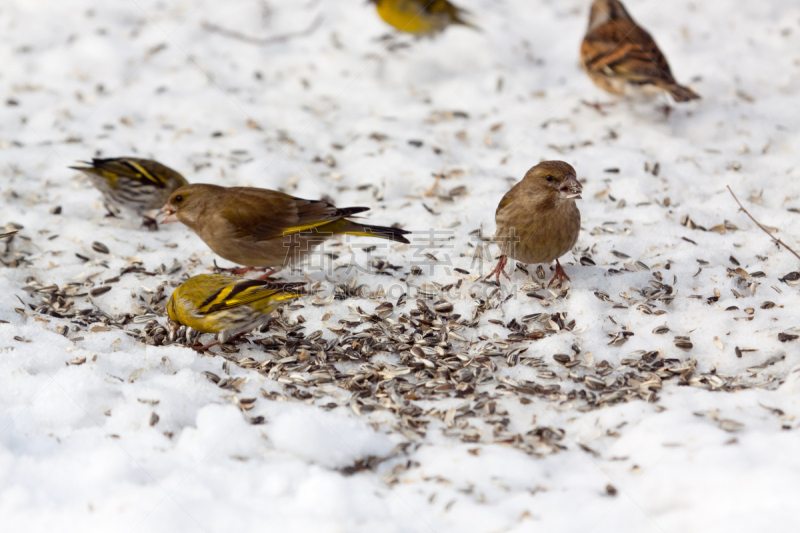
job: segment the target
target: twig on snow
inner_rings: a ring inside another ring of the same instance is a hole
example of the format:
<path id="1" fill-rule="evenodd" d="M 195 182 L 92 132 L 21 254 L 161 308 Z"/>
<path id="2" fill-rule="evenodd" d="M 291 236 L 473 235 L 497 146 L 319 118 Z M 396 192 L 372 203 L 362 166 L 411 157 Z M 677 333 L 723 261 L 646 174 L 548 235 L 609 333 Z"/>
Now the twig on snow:
<path id="1" fill-rule="evenodd" d="M 796 252 L 790 247 L 782 241 L 776 237 L 767 229 L 752 216 L 744 207 L 733 192 L 730 187 L 731 186 L 726 186 L 729 191 L 730 192 L 741 209 L 755 224 L 772 238 L 774 242 L 784 247 L 799 259 L 800 259 L 800 255 Z"/>
<path id="2" fill-rule="evenodd" d="M 264 45 L 285 42 L 295 38 L 308 36 L 318 29 L 325 17 L 319 14 L 305 30 L 261 38 L 249 36 L 237 31 L 224 28 L 215 24 L 204 22 L 202 25 L 205 30 L 223 35 L 224 36 L 252 44 Z"/>

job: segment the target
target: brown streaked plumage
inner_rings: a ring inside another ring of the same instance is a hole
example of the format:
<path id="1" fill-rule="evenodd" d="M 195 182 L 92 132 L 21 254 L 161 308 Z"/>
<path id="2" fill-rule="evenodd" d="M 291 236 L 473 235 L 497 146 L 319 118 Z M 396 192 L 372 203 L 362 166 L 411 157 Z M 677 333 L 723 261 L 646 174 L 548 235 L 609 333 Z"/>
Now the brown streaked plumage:
<path id="1" fill-rule="evenodd" d="M 571 250 L 577 240 L 580 230 L 580 213 L 574 199 L 579 199 L 582 187 L 577 180 L 574 167 L 562 161 L 545 161 L 531 168 L 522 180 L 508 191 L 499 204 L 496 213 L 497 232 L 496 236 L 502 255 L 496 267 L 487 277 L 496 275 L 498 283 L 501 272 L 505 275 L 504 268 L 509 258 L 525 263 L 547 263 L 556 260 L 556 272 L 549 285 L 557 282 L 559 286 L 564 281 L 569 279 L 557 259 Z"/>
<path id="2" fill-rule="evenodd" d="M 633 87 L 643 88 L 649 86 L 657 87 L 670 93 L 677 103 L 701 98 L 694 91 L 677 83 L 674 79 L 666 59 L 650 34 L 636 23 L 619 0 L 595 0 L 591 8 L 588 30 L 581 46 L 581 63 L 583 68 L 597 86 L 613 94 L 624 95 L 627 89 Z"/>
<path id="3" fill-rule="evenodd" d="M 157 161 L 130 157 L 100 159 L 95 157 L 91 162 L 83 162 L 84 166 L 74 166 L 68 167 L 85 173 L 89 177 L 94 187 L 98 189 L 103 196 L 106 207 L 110 214 L 117 215 L 120 210 L 127 210 L 143 216 L 146 211 L 160 209 L 168 199 L 173 191 L 189 182 L 179 173 Z"/>
<path id="4" fill-rule="evenodd" d="M 409 242 L 404 236 L 408 231 L 396 228 L 364 225 L 345 218 L 370 209 L 366 207 L 338 208 L 326 201 L 306 200 L 277 191 L 250 187 L 224 187 L 206 184 L 192 184 L 176 190 L 162 210 L 167 216 L 161 223 L 180 221 L 194 231 L 216 254 L 232 262 L 249 267 L 280 267 L 295 265 L 329 237 L 342 234 L 376 237 L 403 243 Z"/>

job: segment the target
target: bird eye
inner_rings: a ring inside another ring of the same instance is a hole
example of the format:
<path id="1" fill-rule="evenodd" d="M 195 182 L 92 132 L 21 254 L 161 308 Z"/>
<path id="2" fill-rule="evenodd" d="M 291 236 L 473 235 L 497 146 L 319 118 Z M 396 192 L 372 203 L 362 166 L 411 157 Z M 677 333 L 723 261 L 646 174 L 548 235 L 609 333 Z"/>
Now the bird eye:
<path id="1" fill-rule="evenodd" d="M 184 197 L 181 195 L 177 195 L 174 199 L 173 201 L 176 203 L 179 203 L 183 201 Z"/>
<path id="2" fill-rule="evenodd" d="M 555 180 L 555 178 L 551 175 L 547 175 L 545 179 L 549 182 L 554 182 Z"/>

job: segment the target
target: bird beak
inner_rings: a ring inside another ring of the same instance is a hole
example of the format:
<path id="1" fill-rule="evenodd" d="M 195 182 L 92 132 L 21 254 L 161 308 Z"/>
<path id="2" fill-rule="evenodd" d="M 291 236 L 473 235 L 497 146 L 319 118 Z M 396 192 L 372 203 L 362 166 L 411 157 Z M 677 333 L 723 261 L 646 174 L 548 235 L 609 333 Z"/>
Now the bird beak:
<path id="1" fill-rule="evenodd" d="M 581 199 L 582 186 L 574 175 L 570 175 L 567 179 L 563 181 L 559 190 L 563 199 Z"/>
<path id="2" fill-rule="evenodd" d="M 179 221 L 176 215 L 177 211 L 174 207 L 167 203 L 158 213 L 166 215 L 160 222 L 160 224 L 165 224 L 179 222 Z"/>

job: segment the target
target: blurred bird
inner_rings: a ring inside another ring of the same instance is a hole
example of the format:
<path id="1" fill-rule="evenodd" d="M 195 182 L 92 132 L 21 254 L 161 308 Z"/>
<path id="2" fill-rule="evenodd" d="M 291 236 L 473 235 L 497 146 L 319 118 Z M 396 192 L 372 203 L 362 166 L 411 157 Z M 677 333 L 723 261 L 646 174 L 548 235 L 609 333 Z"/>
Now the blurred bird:
<path id="1" fill-rule="evenodd" d="M 364 225 L 345 218 L 370 209 L 366 207 L 338 208 L 326 201 L 304 200 L 277 191 L 248 187 L 224 187 L 206 184 L 195 184 L 185 186 L 175 191 L 161 211 L 167 215 L 161 223 L 181 222 L 194 231 L 216 254 L 234 263 L 252 268 L 235 269 L 235 273 L 240 274 L 256 267 L 278 267 L 295 265 L 325 240 L 335 235 L 351 235 L 376 237 L 402 243 L 410 242 L 403 236 L 411 232 L 396 228 Z"/>
<path id="2" fill-rule="evenodd" d="M 624 95 L 627 88 L 643 88 L 647 86 L 653 86 L 669 92 L 677 103 L 701 98 L 698 94 L 676 82 L 665 57 L 649 33 L 638 25 L 631 17 L 619 0 L 595 0 L 591 8 L 588 30 L 581 46 L 581 63 L 583 68 L 597 86 L 613 94 Z"/>
<path id="3" fill-rule="evenodd" d="M 448 26 L 453 24 L 467 26 L 477 30 L 477 27 L 461 18 L 466 12 L 462 9 L 445 0 L 367 0 L 375 5 L 378 13 L 383 20 L 400 31 L 422 36 L 430 36 L 442 32 Z"/>
<path id="4" fill-rule="evenodd" d="M 556 260 L 556 272 L 549 286 L 556 282 L 560 286 L 568 277 L 557 259 L 571 250 L 577 240 L 580 230 L 580 214 L 574 199 L 580 199 L 582 186 L 577 180 L 574 167 L 562 161 L 545 161 L 531 168 L 520 183 L 516 184 L 502 199 L 496 211 L 497 239 L 502 253 L 497 266 L 486 278 L 496 275 L 499 284 L 501 272 L 508 278 L 504 271 L 508 258 L 527 263 L 547 263 Z"/>
<path id="5" fill-rule="evenodd" d="M 182 175 L 160 163 L 152 160 L 123 157 L 121 158 L 94 159 L 90 162 L 81 162 L 87 166 L 73 166 L 69 167 L 83 172 L 88 175 L 94 187 L 102 193 L 105 206 L 110 216 L 118 216 L 122 210 L 144 216 L 146 225 L 151 226 L 155 225 L 155 220 L 144 215 L 147 211 L 159 209 L 165 204 L 174 190 L 189 183 Z"/>
<path id="6" fill-rule="evenodd" d="M 269 314 L 285 302 L 303 295 L 302 287 L 306 283 L 277 283 L 259 280 L 246 279 L 220 274 L 201 274 L 190 278 L 175 289 L 168 302 L 167 307 L 168 316 L 175 326 L 184 325 L 200 332 L 217 334 L 218 338 L 216 342 L 203 346 L 202 349 L 225 342 L 235 335 L 253 330 L 267 322 Z"/>

